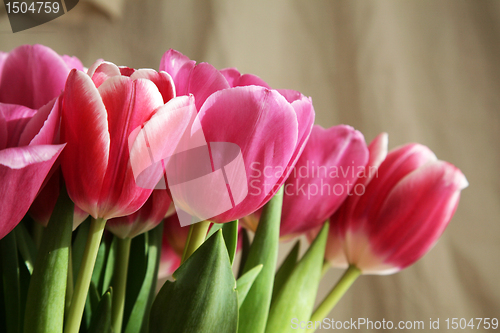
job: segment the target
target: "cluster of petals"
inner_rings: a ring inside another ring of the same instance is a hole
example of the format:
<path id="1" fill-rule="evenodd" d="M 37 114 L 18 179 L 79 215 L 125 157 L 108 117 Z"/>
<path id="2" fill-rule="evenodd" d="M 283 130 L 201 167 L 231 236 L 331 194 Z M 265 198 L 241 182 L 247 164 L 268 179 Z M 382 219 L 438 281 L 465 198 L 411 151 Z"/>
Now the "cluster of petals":
<path id="1" fill-rule="evenodd" d="M 409 144 L 396 148 L 387 154 L 387 135 L 383 132 L 369 146 L 370 157 L 366 167 L 367 177 L 358 179 L 358 183 L 365 187 L 364 193 L 359 195 L 355 193 L 346 200 L 342 206 L 332 217 L 327 248 L 325 256 L 333 266 L 344 267 L 350 264 L 359 268 L 363 274 L 390 274 L 403 269 L 414 263 L 432 248 L 442 234 L 452 217 L 457 207 L 461 191 L 469 185 L 462 172 L 452 164 L 437 159 L 431 150 L 421 144 Z"/>

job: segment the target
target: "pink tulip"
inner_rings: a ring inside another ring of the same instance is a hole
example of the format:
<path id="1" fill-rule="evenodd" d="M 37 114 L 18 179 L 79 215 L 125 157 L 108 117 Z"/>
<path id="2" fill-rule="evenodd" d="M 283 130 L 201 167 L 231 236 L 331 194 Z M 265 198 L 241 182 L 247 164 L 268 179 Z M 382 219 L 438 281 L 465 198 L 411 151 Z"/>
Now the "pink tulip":
<path id="1" fill-rule="evenodd" d="M 7 53 L 0 54 L 0 101 L 36 109 L 41 107 L 60 95 L 64 87 L 68 74 L 72 68 L 83 70 L 83 64 L 75 57 L 61 56 L 46 46 L 40 45 L 23 45 Z M 51 215 L 59 195 L 60 181 L 59 183 L 60 173 L 59 164 L 55 163 L 53 167 L 29 210 L 29 214 L 38 222 L 46 226 Z M 52 122 L 54 131 L 51 142 L 46 140 L 45 144 L 59 144 L 59 120 Z M 82 212 L 76 206 L 75 211 L 75 227 L 89 215 Z M 56 117 L 60 117 L 59 111 Z"/>
<path id="2" fill-rule="evenodd" d="M 64 88 L 67 76 L 72 68 L 82 70 L 83 66 L 77 58 L 66 56 L 61 56 L 46 46 L 40 45 L 23 45 L 0 57 L 0 102 L 5 103 L 22 105 L 34 109 L 38 109 L 60 94 Z"/>
<path id="3" fill-rule="evenodd" d="M 51 145 L 58 126 L 60 110 L 59 105 L 59 99 L 55 99 L 37 111 L 20 105 L 4 104 L 0 102 L 0 230 L 0 238 L 2 238 L 12 230 L 20 221 L 26 213 L 35 198 L 52 166 L 63 149 L 64 145 Z"/>
<path id="4" fill-rule="evenodd" d="M 161 152 L 166 156 L 173 152 L 192 116 L 189 109 L 182 108 L 176 109 L 169 108 L 167 101 L 173 98 L 175 93 L 171 78 L 167 73 L 146 69 L 135 70 L 124 67 L 120 68 L 111 63 L 99 61 L 89 68 L 88 74 L 75 70 L 70 73 L 65 87 L 61 131 L 61 140 L 68 143 L 61 157 L 61 165 L 69 196 L 83 210 L 96 218 L 108 219 L 132 214 L 144 204 L 153 190 L 137 187 L 132 170 L 131 161 L 138 159 L 137 154 L 144 153 L 133 150 L 129 153 L 130 134 L 142 128 L 147 128 L 149 144 L 165 147 Z"/>
<path id="5" fill-rule="evenodd" d="M 177 51 L 170 50 L 163 56 L 160 68 L 171 75 L 175 83 L 178 95 L 194 95 L 190 100 L 197 111 L 206 142 L 210 143 L 225 142 L 236 144 L 241 150 L 247 179 L 243 187 L 248 188 L 248 194 L 228 210 L 211 218 L 211 221 L 222 223 L 234 220 L 248 215 L 263 206 L 270 199 L 283 183 L 292 170 L 309 136 L 314 120 L 314 111 L 311 100 L 298 92 L 285 90 L 281 91 L 271 90 L 264 81 L 253 75 L 241 75 L 234 69 L 230 69 L 219 71 L 209 64 L 205 63 L 197 64 Z M 230 154 L 226 151 L 220 150 L 211 155 L 213 166 L 221 164 L 219 160 Z M 238 177 L 239 181 L 245 182 L 244 177 Z M 205 197 L 211 197 L 208 191 Z"/>
<path id="6" fill-rule="evenodd" d="M 349 126 L 340 125 L 325 129 L 319 126 L 314 126 L 310 137 L 303 152 L 284 186 L 284 196 L 281 225 L 281 237 L 289 238 L 300 235 L 321 225 L 331 216 L 354 189 L 355 184 L 368 159 L 368 150 L 362 134 Z"/>
<path id="7" fill-rule="evenodd" d="M 387 147 L 387 135 L 382 133 L 369 146 L 370 158 L 365 170 L 366 177 L 361 177 L 357 183 L 365 187 L 364 193 L 353 194 L 332 217 L 326 257 L 334 266 L 345 266 L 352 264 L 359 268 L 364 274 L 390 274 L 401 270 L 417 261 L 436 243 L 451 219 L 458 205 L 461 190 L 468 186 L 467 180 L 460 170 L 446 162 L 437 160 L 436 156 L 427 147 L 417 144 L 408 144 L 393 150 L 386 157 Z"/>
<path id="8" fill-rule="evenodd" d="M 126 238 L 133 238 L 138 235 L 154 228 L 162 221 L 167 213 L 172 202 L 166 190 L 154 190 L 150 197 L 140 209 L 131 215 L 114 218 L 107 221 L 106 228 L 115 235 L 123 239 Z"/>
<path id="9" fill-rule="evenodd" d="M 181 227 L 177 215 L 175 214 L 164 220 L 161 257 L 160 262 L 159 274 L 158 278 L 161 279 L 169 277 L 180 265 L 185 245 L 189 232 L 189 227 Z"/>

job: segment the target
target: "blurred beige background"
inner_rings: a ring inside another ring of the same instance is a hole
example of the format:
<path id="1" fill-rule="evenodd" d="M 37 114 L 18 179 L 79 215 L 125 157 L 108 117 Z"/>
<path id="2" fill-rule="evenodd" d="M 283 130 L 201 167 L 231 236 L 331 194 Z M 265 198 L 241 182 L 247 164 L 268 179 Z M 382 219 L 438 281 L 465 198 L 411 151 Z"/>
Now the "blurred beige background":
<path id="1" fill-rule="evenodd" d="M 372 320 L 423 320 L 428 325 L 429 318 L 441 320 L 441 331 L 448 331 L 443 327 L 445 318 L 500 317 L 500 175 L 500 1 L 291 1 L 234 1 L 82 0 L 75 9 L 55 21 L 20 33 L 12 34 L 5 12 L 0 17 L 0 50 L 7 51 L 24 43 L 42 43 L 62 54 L 77 55 L 87 66 L 100 57 L 124 66 L 158 68 L 160 58 L 167 49 L 174 48 L 198 61 L 207 61 L 219 68 L 235 66 L 242 72 L 257 74 L 273 87 L 296 89 L 313 98 L 318 123 L 326 127 L 341 123 L 349 124 L 363 132 L 368 142 L 382 131 L 389 132 L 390 148 L 413 140 L 428 145 L 440 158 L 459 166 L 471 184 L 463 193 L 456 215 L 437 246 L 416 265 L 392 276 L 362 276 L 329 316 L 338 320 L 363 317 Z M 321 295 L 325 295 L 341 273 L 331 269 L 322 283 Z"/>

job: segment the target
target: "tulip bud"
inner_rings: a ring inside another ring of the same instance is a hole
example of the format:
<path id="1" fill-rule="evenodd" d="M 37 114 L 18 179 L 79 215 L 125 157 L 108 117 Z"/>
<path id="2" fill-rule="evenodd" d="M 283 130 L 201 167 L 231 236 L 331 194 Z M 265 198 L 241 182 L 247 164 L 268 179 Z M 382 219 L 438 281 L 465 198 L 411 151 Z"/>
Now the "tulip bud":
<path id="1" fill-rule="evenodd" d="M 369 177 L 360 179 L 358 183 L 367 187 L 363 194 L 353 194 L 332 217 L 326 256 L 333 266 L 345 267 L 349 264 L 355 265 L 364 274 L 390 274 L 403 269 L 417 261 L 436 243 L 451 219 L 458 205 L 461 190 L 468 186 L 467 180 L 460 170 L 451 164 L 437 159 L 432 151 L 420 144 L 408 144 L 393 150 L 383 159 L 386 149 L 386 135 L 381 135 L 375 139 L 370 146 L 370 160 L 364 171 Z"/>
<path id="2" fill-rule="evenodd" d="M 355 184 L 368 159 L 368 151 L 362 134 L 351 127 L 343 125 L 325 129 L 319 126 L 314 126 L 310 137 L 303 152 L 284 186 L 284 195 L 280 233 L 281 237 L 291 237 L 296 236 L 316 228 L 322 224 L 331 216 L 354 189 Z"/>

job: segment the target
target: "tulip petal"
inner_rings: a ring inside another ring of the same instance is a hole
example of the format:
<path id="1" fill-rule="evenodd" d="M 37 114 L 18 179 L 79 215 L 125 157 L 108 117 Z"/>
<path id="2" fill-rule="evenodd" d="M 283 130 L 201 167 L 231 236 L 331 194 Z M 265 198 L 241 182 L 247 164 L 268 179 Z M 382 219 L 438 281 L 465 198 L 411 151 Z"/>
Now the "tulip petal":
<path id="1" fill-rule="evenodd" d="M 7 122 L 2 113 L 0 107 L 0 150 L 7 148 L 7 143 L 9 138 L 8 131 L 8 127 Z"/>
<path id="2" fill-rule="evenodd" d="M 294 109 L 297 115 L 298 127 L 298 139 L 296 148 L 294 153 L 290 161 L 288 171 L 292 170 L 296 162 L 303 150 L 309 137 L 314 123 L 315 115 L 311 99 L 301 95 L 300 99 L 294 100 L 291 105 Z M 285 180 L 288 175 L 286 173 Z"/>
<path id="3" fill-rule="evenodd" d="M 239 204 L 229 211 L 212 219 L 217 222 L 226 222 L 238 219 L 251 213 L 261 206 L 264 199 L 280 179 L 295 150 L 298 132 L 297 117 L 296 113 L 290 104 L 277 91 L 255 86 L 247 86 L 228 89 L 219 91 L 211 95 L 204 104 L 199 113 L 202 126 L 207 142 L 229 142 L 237 144 L 241 149 L 247 177 L 249 192 L 246 198 Z M 229 185 L 233 182 L 229 180 Z"/>
<path id="4" fill-rule="evenodd" d="M 54 99 L 39 109 L 26 126 L 19 141 L 19 146 L 32 145 L 52 144 L 58 142 L 61 112 L 61 100 L 59 97 Z"/>
<path id="5" fill-rule="evenodd" d="M 5 61 L 8 56 L 8 53 L 6 52 L 1 52 L 0 50 L 0 81 L 1 83 L 2 71 L 3 73 L 3 68 Z"/>
<path id="6" fill-rule="evenodd" d="M 38 192 L 48 172 L 65 145 L 42 145 L 17 148 L 10 148 L 0 151 L 0 181 L 2 185 L 0 189 L 0 240 L 15 227 L 26 213 Z"/>
<path id="7" fill-rule="evenodd" d="M 2 118 L 5 125 L 6 129 L 3 133 L 4 138 L 0 140 L 4 142 L 3 147 L 6 148 L 15 147 L 19 146 L 20 139 L 25 128 L 37 111 L 20 105 L 12 104 L 6 104 L 0 103 L 0 118 Z"/>
<path id="8" fill-rule="evenodd" d="M 175 88 L 174 83 L 172 77 L 168 73 L 164 72 L 157 72 L 151 69 L 139 69 L 133 73 L 130 77 L 134 80 L 139 78 L 143 78 L 152 81 L 156 85 L 160 92 L 163 97 L 163 102 L 166 103 L 171 99 L 175 97 Z"/>
<path id="9" fill-rule="evenodd" d="M 111 77 L 117 76 L 121 76 L 121 72 L 119 67 L 114 64 L 110 62 L 102 61 L 104 62 L 100 62 L 93 72 L 91 78 L 97 88 L 99 88 L 102 83 Z"/>
<path id="10" fill-rule="evenodd" d="M 166 190 L 155 190 L 141 208 L 136 212 L 130 215 L 111 219 L 107 221 L 106 228 L 112 232 L 115 235 L 123 239 L 126 238 L 133 238 L 138 235 L 152 229 L 158 225 L 163 219 L 168 210 L 171 203 L 172 202 Z"/>
<path id="11" fill-rule="evenodd" d="M 133 130 L 143 125 L 163 104 L 163 98 L 154 83 L 148 80 L 140 79 L 133 81 L 129 77 L 117 76 L 108 79 L 98 88 L 107 111 L 109 128 L 110 141 L 109 160 L 100 196 L 100 209 L 99 216 L 107 219 L 130 214 L 138 210 L 151 194 L 151 190 L 138 187 L 135 182 L 130 162 L 128 144 L 128 137 Z"/>
<path id="12" fill-rule="evenodd" d="M 98 67 L 104 62 L 106 62 L 102 59 L 98 59 L 88 68 L 86 72 L 89 76 L 90 77 L 92 77 Z"/>
<path id="13" fill-rule="evenodd" d="M 359 168 L 363 168 L 368 158 L 368 151 L 362 134 L 349 126 L 341 125 L 326 129 L 315 125 L 306 147 L 285 184 L 285 193 L 282 213 L 281 236 L 287 235 L 300 234 L 317 227 L 325 222 L 338 208 L 353 189 L 356 181 Z"/>
<path id="14" fill-rule="evenodd" d="M 172 78 L 175 83 L 176 94 L 177 96 L 188 95 L 188 90 L 189 79 L 192 70 L 195 66 L 196 62 L 190 59 L 186 56 L 175 50 L 169 49 L 163 56 L 161 60 L 159 70 L 167 72 Z"/>
<path id="15" fill-rule="evenodd" d="M 289 176 L 298 159 L 301 155 L 307 142 L 314 124 L 315 114 L 311 99 L 306 97 L 299 93 L 297 95 L 295 91 L 287 91 L 281 90 L 279 94 L 294 101 L 291 104 L 297 115 L 298 127 L 298 140 L 293 154 L 289 161 L 284 173 L 278 181 L 277 184 L 281 185 Z M 275 186 L 265 199 L 264 198 L 263 204 L 270 200 L 270 199 L 276 192 L 279 188 Z M 294 100 L 290 97 L 297 98 L 299 99 Z M 282 94 L 286 91 L 285 96 Z"/>
<path id="16" fill-rule="evenodd" d="M 220 70 L 220 72 L 223 75 L 230 86 L 230 87 L 234 87 L 236 82 L 238 81 L 241 75 L 239 71 L 235 68 L 227 68 Z"/>
<path id="17" fill-rule="evenodd" d="M 457 207 L 461 190 L 468 186 L 467 181 L 461 171 L 454 166 L 444 161 L 433 161 L 410 173 L 395 186 L 385 200 L 379 214 L 370 226 L 370 242 L 372 246 L 372 250 L 380 256 L 386 258 L 386 262 L 403 269 L 416 261 L 426 253 L 435 243 L 441 235 L 451 219 Z"/>
<path id="18" fill-rule="evenodd" d="M 52 176 L 48 175 L 49 179 L 44 186 L 43 184 L 41 189 L 31 205 L 29 209 L 29 213 L 33 220 L 38 223 L 46 227 L 51 216 L 59 196 L 60 190 L 60 169 L 58 169 Z"/>
<path id="19" fill-rule="evenodd" d="M 64 87 L 65 82 L 70 69 L 62 58 L 55 52 L 49 48 L 41 45 L 25 45 L 17 48 L 10 52 L 4 64 L 0 86 L 0 102 L 23 105 L 30 108 L 37 109 L 41 107 L 60 94 Z"/>
<path id="20" fill-rule="evenodd" d="M 189 149 L 194 147 L 197 142 L 190 135 L 190 131 L 185 131 L 192 126 L 197 113 L 194 103 L 194 97 L 191 95 L 178 97 L 173 99 L 158 109 L 156 113 L 142 126 L 134 130 L 129 137 L 129 146 L 131 166 L 134 173 L 135 180 L 138 186 L 149 189 L 160 188 L 166 189 L 166 178 L 162 183 L 158 183 L 165 173 L 165 168 L 171 156 L 181 148 Z M 205 144 L 204 136 L 200 141 Z M 181 167 L 185 168 L 185 164 Z"/>
<path id="21" fill-rule="evenodd" d="M 368 168 L 374 170 L 379 168 L 380 164 L 384 161 L 387 156 L 388 150 L 388 134 L 384 132 L 376 137 L 370 144 L 368 148 L 369 150 L 369 159 L 367 165 Z M 367 176 L 368 181 L 363 183 L 366 185 L 371 178 L 371 177 Z M 368 170 L 368 175 L 372 174 Z"/>
<path id="22" fill-rule="evenodd" d="M 226 79 L 231 87 L 242 86 L 254 85 L 264 87 L 270 89 L 270 86 L 263 80 L 259 77 L 255 75 L 251 74 L 247 74 L 241 75 L 239 71 L 235 68 L 227 68 L 220 71 L 220 72 Z"/>
<path id="23" fill-rule="evenodd" d="M 119 66 L 119 68 L 121 75 L 130 77 L 130 76 L 134 75 L 133 74 L 136 70 L 132 68 L 124 66 Z"/>
<path id="24" fill-rule="evenodd" d="M 81 62 L 78 58 L 74 56 L 62 55 L 61 57 L 66 64 L 69 69 L 76 69 L 82 71 L 84 70 L 83 64 Z"/>
<path id="25" fill-rule="evenodd" d="M 349 228 L 355 230 L 359 228 L 358 223 L 363 223 L 367 221 L 363 219 L 353 220 L 347 217 L 351 216 L 359 201 L 366 191 L 366 187 L 373 178 L 378 176 L 378 169 L 380 165 L 386 158 L 388 149 L 388 137 L 387 133 L 381 133 L 373 140 L 368 147 L 369 154 L 369 158 L 363 172 L 359 174 L 355 187 L 359 190 L 352 194 L 342 207 L 331 217 L 330 222 L 331 220 L 330 234 L 335 233 L 338 235 L 345 235 Z"/>
<path id="26" fill-rule="evenodd" d="M 356 209 L 356 213 L 353 220 L 364 221 L 370 221 L 375 218 L 384 200 L 394 186 L 405 176 L 412 171 L 417 169 L 430 161 L 436 161 L 437 159 L 434 153 L 428 147 L 418 144 L 408 144 L 395 149 L 389 153 L 384 161 L 376 171 L 376 174 L 371 176 L 371 180 L 367 186 L 364 194 L 360 196 L 357 205 L 364 209 Z M 366 216 L 369 212 L 370 216 Z"/>
<path id="27" fill-rule="evenodd" d="M 189 80 L 188 92 L 195 96 L 196 109 L 200 110 L 206 99 L 215 92 L 224 89 L 230 88 L 230 87 L 223 75 L 214 67 L 207 63 L 201 63 L 194 67 Z"/>
<path id="28" fill-rule="evenodd" d="M 97 207 L 98 200 L 107 168 L 110 151 L 110 135 L 108 131 L 107 113 L 98 91 L 89 76 L 82 72 L 73 70 L 68 77 L 64 95 L 61 132 L 61 142 L 67 142 L 67 146 L 61 157 L 61 165 L 69 196 L 79 207 L 90 214 L 95 218 L 99 217 Z"/>

